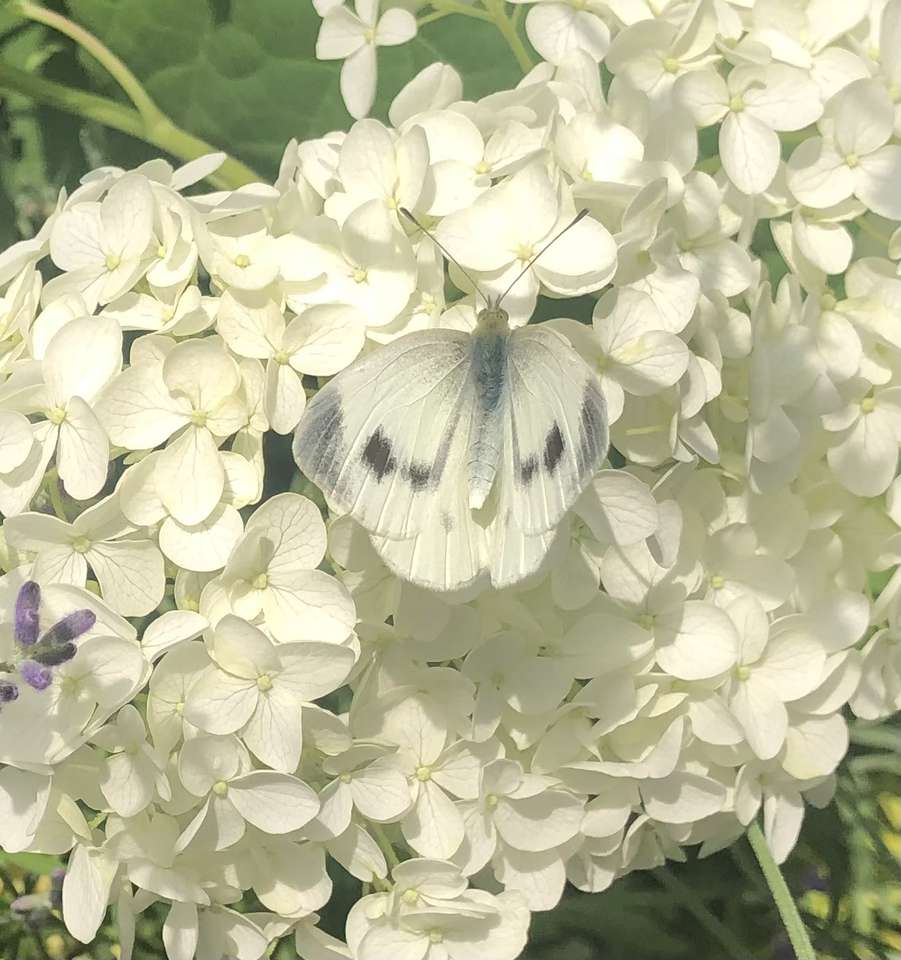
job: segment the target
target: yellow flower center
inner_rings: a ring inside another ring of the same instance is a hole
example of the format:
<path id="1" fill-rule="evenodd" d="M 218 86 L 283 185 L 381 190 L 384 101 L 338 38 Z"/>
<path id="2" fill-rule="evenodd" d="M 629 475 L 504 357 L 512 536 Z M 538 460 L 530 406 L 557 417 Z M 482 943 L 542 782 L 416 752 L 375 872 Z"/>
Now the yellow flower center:
<path id="1" fill-rule="evenodd" d="M 859 163 L 860 158 L 859 158 L 858 154 L 852 152 L 846 155 L 845 158 L 846 165 L 850 168 L 855 168 Z"/>
<path id="2" fill-rule="evenodd" d="M 419 899 L 419 895 L 415 888 L 407 888 L 401 896 L 402 902 L 409 906 L 415 905 Z"/>
<path id="3" fill-rule="evenodd" d="M 823 311 L 830 311 L 834 309 L 837 303 L 836 298 L 829 292 L 824 292 L 820 298 L 820 306 Z"/>
<path id="4" fill-rule="evenodd" d="M 108 271 L 113 271 L 120 265 L 121 261 L 120 257 L 114 254 L 108 254 L 105 259 L 105 266 Z"/>
<path id="5" fill-rule="evenodd" d="M 673 74 L 678 72 L 680 65 L 678 60 L 672 57 L 667 57 L 662 60 L 663 69 L 668 73 Z"/>
<path id="6" fill-rule="evenodd" d="M 725 581 L 723 577 L 719 575 L 714 575 L 710 577 L 710 585 L 714 590 L 718 590 L 722 589 L 725 585 Z"/>
<path id="7" fill-rule="evenodd" d="M 265 674 L 258 677 L 256 684 L 259 690 L 263 692 L 269 691 L 272 687 L 272 680 L 270 676 Z"/>
<path id="8" fill-rule="evenodd" d="M 745 681 L 749 679 L 751 675 L 751 671 L 749 667 L 744 665 L 740 665 L 735 668 L 735 675 L 738 680 Z"/>
<path id="9" fill-rule="evenodd" d="M 875 409 L 876 403 L 875 398 L 871 396 L 867 396 L 861 401 L 860 405 L 861 411 L 865 414 L 869 414 Z"/>
<path id="10" fill-rule="evenodd" d="M 745 103 L 741 95 L 735 95 L 730 98 L 729 105 L 730 112 L 742 112 L 745 108 Z"/>
<path id="11" fill-rule="evenodd" d="M 268 575 L 265 573 L 260 573 L 252 580 L 251 585 L 255 590 L 264 590 L 268 585 Z"/>
<path id="12" fill-rule="evenodd" d="M 196 410 L 191 413 L 190 422 L 194 425 L 200 427 L 206 426 L 208 415 L 206 411 Z"/>
<path id="13" fill-rule="evenodd" d="M 355 267 L 351 275 L 353 280 L 359 284 L 367 282 L 368 277 L 368 273 L 366 269 L 361 267 Z"/>
<path id="14" fill-rule="evenodd" d="M 440 929 L 434 928 L 429 931 L 429 939 L 430 943 L 435 944 L 440 944 L 443 940 L 443 933 Z"/>
<path id="15" fill-rule="evenodd" d="M 426 765 L 421 765 L 416 768 L 415 774 L 417 779 L 422 782 L 430 781 L 431 777 L 431 768 Z"/>
<path id="16" fill-rule="evenodd" d="M 242 269 L 243 269 L 249 266 L 251 262 L 250 257 L 246 254 L 242 253 L 237 255 L 234 259 L 234 265 Z"/>
<path id="17" fill-rule="evenodd" d="M 497 796 L 493 794 L 489 794 L 486 798 L 486 805 L 489 809 L 493 809 L 497 807 L 499 801 Z"/>
<path id="18" fill-rule="evenodd" d="M 646 630 L 652 630 L 655 625 L 656 620 L 655 616 L 647 613 L 643 613 L 638 617 L 637 622 L 639 626 Z"/>
<path id="19" fill-rule="evenodd" d="M 71 544 L 73 550 L 81 555 L 85 553 L 91 548 L 91 542 L 87 537 L 82 535 L 73 540 Z"/>
<path id="20" fill-rule="evenodd" d="M 224 780 L 219 780 L 213 784 L 212 791 L 216 796 L 223 797 L 228 793 L 228 785 Z"/>
<path id="21" fill-rule="evenodd" d="M 52 423 L 56 425 L 62 424 L 66 419 L 66 410 L 58 405 L 47 410 L 46 413 L 47 419 Z"/>

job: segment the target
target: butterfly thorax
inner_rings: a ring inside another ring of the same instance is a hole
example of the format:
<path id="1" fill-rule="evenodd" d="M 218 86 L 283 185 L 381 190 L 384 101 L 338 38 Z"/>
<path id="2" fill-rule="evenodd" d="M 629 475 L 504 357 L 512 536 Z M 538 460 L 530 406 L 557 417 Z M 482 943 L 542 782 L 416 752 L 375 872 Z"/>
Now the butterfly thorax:
<path id="1" fill-rule="evenodd" d="M 503 409 L 506 385 L 509 331 L 506 312 L 496 308 L 488 308 L 479 314 L 479 324 L 471 341 L 472 357 L 471 376 L 475 396 L 474 421 L 471 427 L 468 470 L 469 504 L 474 510 L 482 507 L 490 492 L 499 468 L 502 451 L 502 435 Z"/>
<path id="2" fill-rule="evenodd" d="M 495 304 L 491 304 L 479 312 L 477 316 L 477 325 L 475 333 L 477 336 L 484 335 L 505 335 L 510 332 L 509 323 L 509 316 L 507 312 Z"/>

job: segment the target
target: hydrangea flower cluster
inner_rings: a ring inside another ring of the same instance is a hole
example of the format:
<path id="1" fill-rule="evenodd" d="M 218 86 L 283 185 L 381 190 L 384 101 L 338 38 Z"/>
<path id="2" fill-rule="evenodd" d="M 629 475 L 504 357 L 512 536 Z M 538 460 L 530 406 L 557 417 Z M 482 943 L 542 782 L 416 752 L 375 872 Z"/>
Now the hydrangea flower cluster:
<path id="1" fill-rule="evenodd" d="M 525 26 L 542 61 L 515 88 L 467 102 L 458 73 L 443 63 L 425 68 L 392 102 L 389 125 L 373 119 L 286 149 L 277 181 L 209 194 L 189 190 L 223 159 L 93 170 L 35 236 L 0 254 L 0 510 L 5 514 L 0 642 L 0 847 L 69 855 L 61 902 L 68 930 L 88 943 L 114 904 L 125 960 L 132 955 L 136 915 L 157 901 L 169 907 L 163 938 L 169 960 L 224 956 L 259 960 L 278 938 L 293 936 L 301 957 L 513 960 L 525 946 L 530 912 L 553 909 L 567 884 L 598 893 L 627 873 L 729 846 L 761 812 L 768 844 L 779 862 L 793 849 L 807 804 L 827 804 L 848 742 L 847 714 L 880 719 L 901 708 L 897 571 L 875 600 L 868 579 L 901 560 L 901 325 L 901 145 L 901 3 L 795 5 L 613 1 L 530 6 Z M 497 293 L 579 208 L 590 211 L 522 280 L 504 303 L 516 325 L 541 310 L 601 376 L 611 426 L 612 458 L 563 521 L 542 571 L 510 589 L 447 597 L 397 580 L 350 517 L 328 516 L 311 485 L 272 475 L 273 435 L 290 435 L 319 382 L 410 330 L 470 323 L 476 296 L 467 278 L 398 212 L 411 209 L 486 293 Z M 345 59 L 343 90 L 355 115 L 369 111 L 377 47 L 411 38 L 412 16 L 367 3 L 321 3 L 320 56 Z M 316 926 L 331 891 L 329 857 L 364 885 L 341 942 Z M 251 890 L 266 912 L 232 909 Z M 761 236 L 779 251 L 765 262 L 756 249 Z"/>

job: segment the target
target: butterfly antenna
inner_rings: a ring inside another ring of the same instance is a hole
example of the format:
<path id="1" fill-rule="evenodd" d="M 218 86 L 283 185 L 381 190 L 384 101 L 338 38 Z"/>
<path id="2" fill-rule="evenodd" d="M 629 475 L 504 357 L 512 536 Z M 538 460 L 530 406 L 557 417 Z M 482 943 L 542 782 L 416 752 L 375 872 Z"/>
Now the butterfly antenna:
<path id="1" fill-rule="evenodd" d="M 568 231 L 586 216 L 589 212 L 588 208 L 584 208 L 579 211 L 571 222 L 566 226 L 536 253 L 531 258 L 508 286 L 497 300 L 496 305 L 499 305 L 515 285 L 522 277 L 547 250 Z"/>
<path id="2" fill-rule="evenodd" d="M 415 217 L 407 208 L 401 207 L 400 212 L 431 240 L 438 248 L 461 272 L 471 283 L 474 289 L 482 298 L 485 302 L 487 307 L 491 308 L 492 304 L 487 296 L 483 292 L 475 280 L 450 253 L 438 239 L 422 224 Z"/>

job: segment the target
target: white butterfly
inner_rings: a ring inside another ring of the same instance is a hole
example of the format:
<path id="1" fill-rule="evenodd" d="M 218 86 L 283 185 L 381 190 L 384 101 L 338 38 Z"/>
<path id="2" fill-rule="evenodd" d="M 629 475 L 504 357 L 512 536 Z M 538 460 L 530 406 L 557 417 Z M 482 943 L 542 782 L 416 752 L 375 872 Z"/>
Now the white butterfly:
<path id="1" fill-rule="evenodd" d="M 487 575 L 493 587 L 506 587 L 536 572 L 549 549 L 558 524 L 602 464 L 609 445 L 606 408 L 598 377 L 560 334 L 543 324 L 512 329 L 498 298 L 479 313 L 473 334 L 449 329 L 419 331 L 401 337 L 367 355 L 334 377 L 312 398 L 296 430 L 292 452 L 300 469 L 321 488 L 330 504 L 357 520 L 368 532 L 383 561 L 399 576 L 427 588 L 445 591 L 460 589 Z"/>

